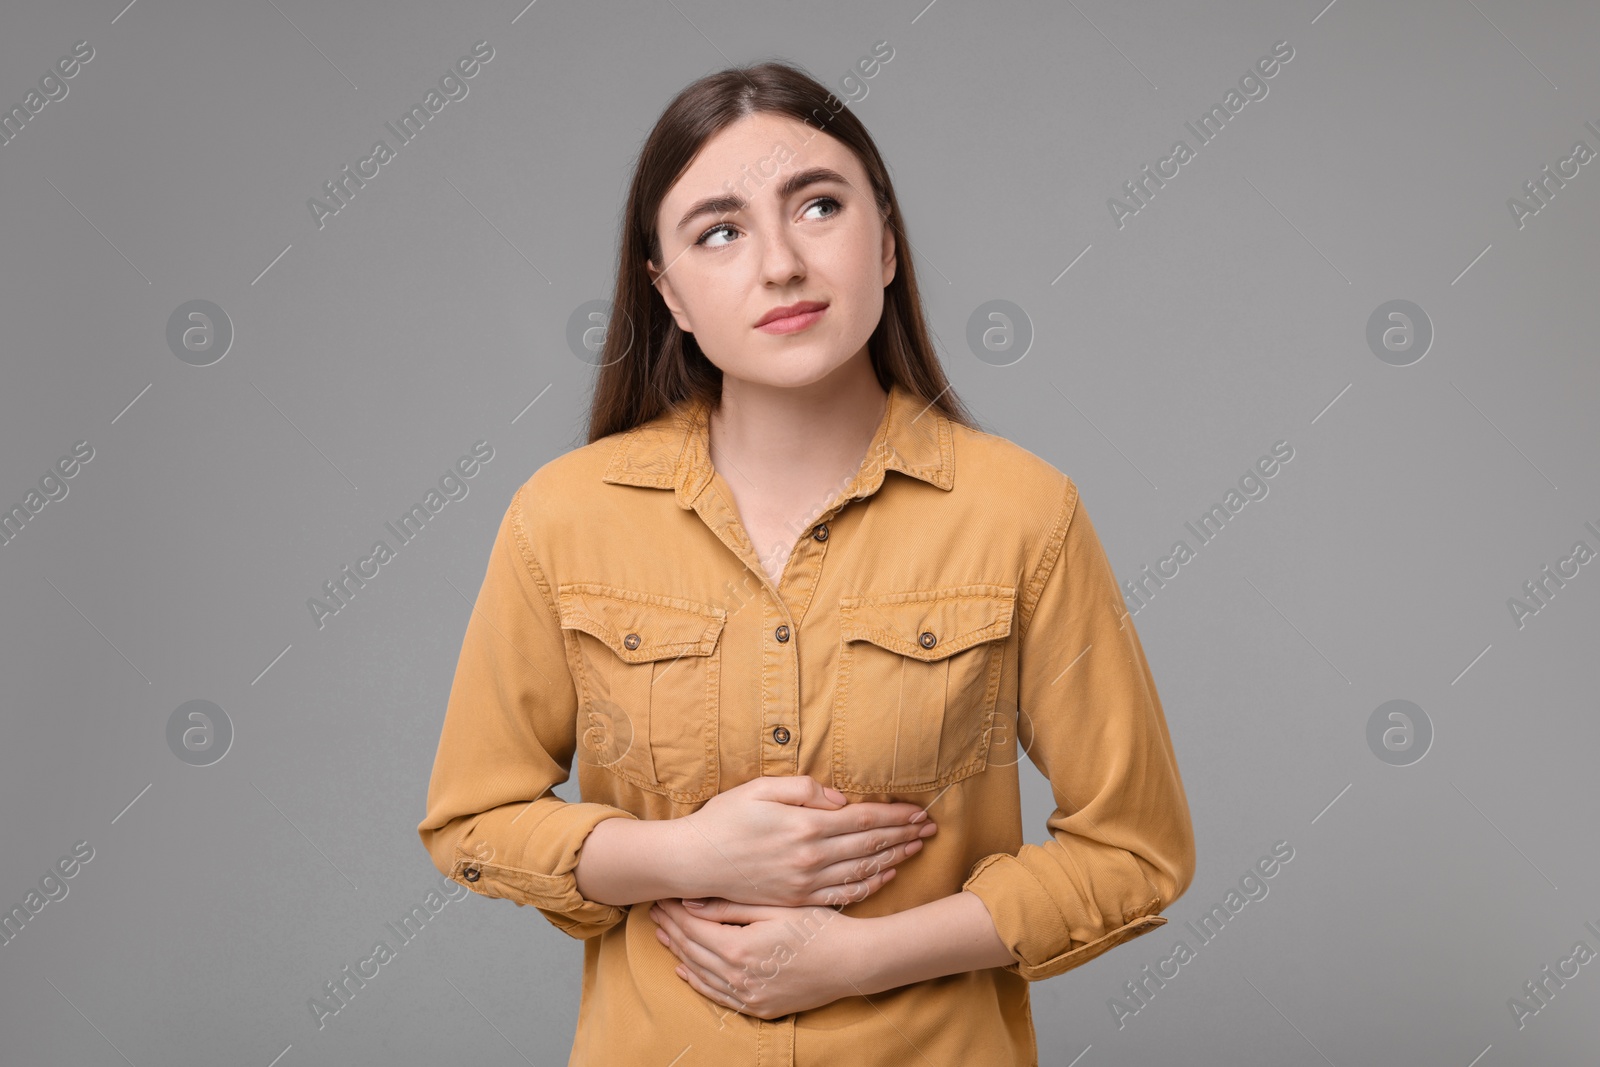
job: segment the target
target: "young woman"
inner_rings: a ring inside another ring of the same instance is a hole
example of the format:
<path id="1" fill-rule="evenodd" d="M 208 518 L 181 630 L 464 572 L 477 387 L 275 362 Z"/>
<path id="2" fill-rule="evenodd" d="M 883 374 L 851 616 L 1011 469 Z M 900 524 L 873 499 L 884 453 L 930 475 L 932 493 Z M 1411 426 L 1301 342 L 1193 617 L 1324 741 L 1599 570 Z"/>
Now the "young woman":
<path id="1" fill-rule="evenodd" d="M 1072 480 L 1043 459 L 976 427 L 952 393 L 925 328 L 905 224 L 883 160 L 860 121 L 806 74 L 768 62 L 695 81 L 668 106 L 643 147 L 629 192 L 612 314 L 591 411 L 589 443 L 543 465 L 518 489 L 502 521 L 460 654 L 419 834 L 440 870 L 480 894 L 530 905 L 585 946 L 573 1065 L 1036 1064 L 1028 987 L 1154 928 L 1192 878 L 1195 858 L 1189 811 L 1156 687 L 1114 576 Z M 1017 764 L 1024 752 L 1050 780 L 1055 803 L 1045 845 L 1023 843 Z M 581 803 L 553 796 L 577 760 Z"/>

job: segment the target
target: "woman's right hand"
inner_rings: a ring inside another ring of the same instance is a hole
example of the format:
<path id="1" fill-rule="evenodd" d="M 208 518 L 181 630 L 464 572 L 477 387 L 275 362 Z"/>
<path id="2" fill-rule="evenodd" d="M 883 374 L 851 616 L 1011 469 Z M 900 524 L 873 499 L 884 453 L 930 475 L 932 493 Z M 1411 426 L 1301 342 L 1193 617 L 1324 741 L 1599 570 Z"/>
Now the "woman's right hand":
<path id="1" fill-rule="evenodd" d="M 687 844 L 699 854 L 697 878 L 701 896 L 719 896 L 744 903 L 794 907 L 810 905 L 840 905 L 872 895 L 893 876 L 895 865 L 915 854 L 937 828 L 921 806 L 911 802 L 848 802 L 843 794 L 809 776 L 760 776 L 711 798 L 701 808 L 681 819 L 688 824 Z"/>

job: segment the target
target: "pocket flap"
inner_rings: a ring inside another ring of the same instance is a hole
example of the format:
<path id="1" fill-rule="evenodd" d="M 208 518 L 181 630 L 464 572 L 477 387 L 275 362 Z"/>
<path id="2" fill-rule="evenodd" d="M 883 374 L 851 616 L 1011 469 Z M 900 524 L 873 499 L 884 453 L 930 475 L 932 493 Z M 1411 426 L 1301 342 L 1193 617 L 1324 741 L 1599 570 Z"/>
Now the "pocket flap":
<path id="1" fill-rule="evenodd" d="M 639 592 L 592 583 L 559 586 L 558 607 L 561 628 L 581 630 L 604 642 L 620 659 L 633 664 L 688 655 L 703 656 L 712 654 L 727 617 L 725 610 L 677 598 Z"/>
<path id="2" fill-rule="evenodd" d="M 1015 587 L 994 585 L 969 585 L 933 590 L 876 594 L 840 598 L 842 640 L 865 640 L 894 652 L 923 661 L 936 661 L 986 641 L 1010 635 L 1015 598 Z M 931 648 L 923 643 L 931 640 Z"/>

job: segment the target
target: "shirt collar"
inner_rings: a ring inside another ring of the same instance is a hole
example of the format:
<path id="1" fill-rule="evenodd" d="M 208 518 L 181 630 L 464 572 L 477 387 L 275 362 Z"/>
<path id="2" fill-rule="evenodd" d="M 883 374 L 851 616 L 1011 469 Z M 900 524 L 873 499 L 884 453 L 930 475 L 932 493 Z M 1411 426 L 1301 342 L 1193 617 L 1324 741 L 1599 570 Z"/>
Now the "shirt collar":
<path id="1" fill-rule="evenodd" d="M 697 396 L 623 434 L 603 475 L 603 482 L 675 490 L 678 506 L 689 510 L 715 474 L 708 447 L 710 402 Z M 881 486 L 886 470 L 893 469 L 948 491 L 953 487 L 953 435 L 950 421 L 939 408 L 892 382 L 885 411 L 860 467 L 845 490 L 842 498 L 871 496 Z"/>

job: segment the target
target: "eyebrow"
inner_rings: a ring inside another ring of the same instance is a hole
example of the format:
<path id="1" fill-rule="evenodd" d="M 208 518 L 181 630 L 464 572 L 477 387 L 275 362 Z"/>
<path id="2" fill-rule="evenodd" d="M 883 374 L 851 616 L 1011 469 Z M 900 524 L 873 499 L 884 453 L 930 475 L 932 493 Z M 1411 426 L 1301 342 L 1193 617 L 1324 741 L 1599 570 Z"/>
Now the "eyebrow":
<path id="1" fill-rule="evenodd" d="M 748 206 L 747 201 L 737 195 L 726 194 L 703 199 L 692 205 L 677 225 L 674 232 L 680 231 L 697 217 L 707 214 L 723 216 L 742 210 Z M 829 168 L 819 166 L 800 171 L 784 179 L 778 187 L 779 199 L 786 199 L 805 187 L 822 182 L 832 181 L 848 186 L 849 182 L 839 173 Z"/>

